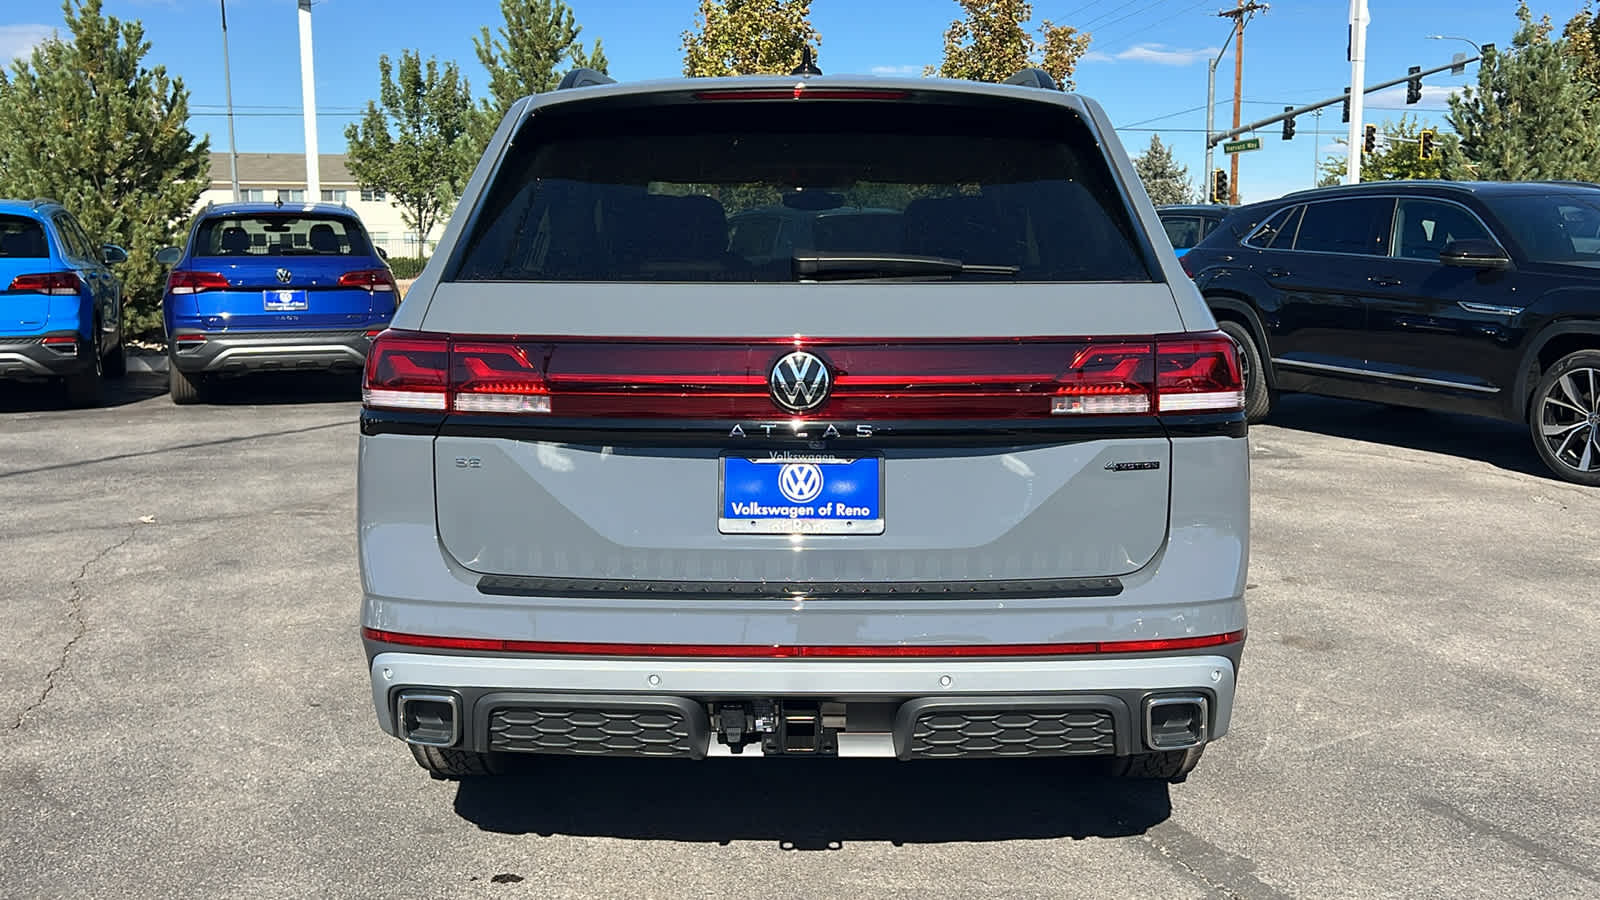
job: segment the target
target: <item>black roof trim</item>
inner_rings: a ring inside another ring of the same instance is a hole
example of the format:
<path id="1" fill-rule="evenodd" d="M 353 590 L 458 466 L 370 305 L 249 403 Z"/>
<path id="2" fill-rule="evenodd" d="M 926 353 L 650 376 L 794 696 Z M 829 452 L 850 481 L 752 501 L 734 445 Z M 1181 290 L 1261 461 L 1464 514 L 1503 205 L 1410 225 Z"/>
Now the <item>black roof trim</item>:
<path id="1" fill-rule="evenodd" d="M 567 73 L 558 85 L 557 90 L 612 84 L 617 84 L 616 80 L 598 71 L 587 68 L 576 68 Z"/>

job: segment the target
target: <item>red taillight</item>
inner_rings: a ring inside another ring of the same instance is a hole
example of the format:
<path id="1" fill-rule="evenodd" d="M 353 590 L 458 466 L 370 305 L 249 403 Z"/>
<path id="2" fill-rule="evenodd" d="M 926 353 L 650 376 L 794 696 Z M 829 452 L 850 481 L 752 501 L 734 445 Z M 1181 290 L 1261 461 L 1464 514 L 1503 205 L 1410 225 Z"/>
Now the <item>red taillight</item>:
<path id="1" fill-rule="evenodd" d="M 348 272 L 341 276 L 338 283 L 340 287 L 356 287 L 381 292 L 391 292 L 397 289 L 396 283 L 389 269 L 368 269 Z"/>
<path id="2" fill-rule="evenodd" d="M 226 290 L 231 286 L 226 277 L 219 273 L 203 272 L 183 270 L 175 270 L 168 275 L 167 292 L 176 295 L 188 295 L 210 290 Z"/>
<path id="3" fill-rule="evenodd" d="M 378 642 L 435 649 L 553 655 L 685 658 L 752 658 L 775 659 L 839 658 L 976 658 L 1060 656 L 1164 652 L 1225 646 L 1244 641 L 1244 631 L 1207 635 L 1120 641 L 1095 641 L 1059 643 L 958 645 L 711 645 L 526 641 L 491 638 L 463 638 L 397 633 L 363 627 L 363 637 Z"/>
<path id="4" fill-rule="evenodd" d="M 185 345 L 197 345 L 205 342 L 207 339 L 206 335 L 202 333 L 189 333 L 173 336 L 174 343 L 180 346 Z"/>
<path id="5" fill-rule="evenodd" d="M 693 99 L 705 101 L 814 100 L 902 100 L 909 96 L 908 91 L 890 90 L 822 88 L 809 88 L 803 83 L 790 88 L 778 89 L 763 88 L 751 89 L 735 89 L 694 92 Z"/>
<path id="6" fill-rule="evenodd" d="M 1186 275 L 1192 279 L 1194 276 L 1194 271 L 1188 254 L 1179 257 L 1180 265 Z"/>
<path id="7" fill-rule="evenodd" d="M 1244 405 L 1243 385 L 1234 343 L 1220 331 L 1195 335 L 1184 335 L 1159 341 L 1157 345 L 1157 374 L 1158 412 L 1165 413 L 1218 412 L 1240 410 Z"/>
<path id="8" fill-rule="evenodd" d="M 444 335 L 410 332 L 385 332 L 376 338 L 367 358 L 363 395 L 364 405 L 370 408 L 445 411 L 448 407 L 449 337 Z"/>
<path id="9" fill-rule="evenodd" d="M 10 284 L 9 289 L 14 292 L 27 292 L 54 295 L 73 295 L 79 291 L 82 282 L 73 271 L 27 274 L 15 277 Z"/>
<path id="10" fill-rule="evenodd" d="M 1157 338 L 984 340 L 753 339 L 727 340 L 465 337 L 390 331 L 378 336 L 368 357 L 367 403 L 368 407 L 499 414 L 554 413 L 567 417 L 773 421 L 915 419 L 1015 420 L 1059 416 L 1145 415 L 1238 409 L 1241 399 L 1231 342 L 1218 333 Z M 779 358 L 800 347 L 824 359 L 831 377 L 828 399 L 815 409 L 797 415 L 780 410 L 769 391 L 768 375 Z"/>

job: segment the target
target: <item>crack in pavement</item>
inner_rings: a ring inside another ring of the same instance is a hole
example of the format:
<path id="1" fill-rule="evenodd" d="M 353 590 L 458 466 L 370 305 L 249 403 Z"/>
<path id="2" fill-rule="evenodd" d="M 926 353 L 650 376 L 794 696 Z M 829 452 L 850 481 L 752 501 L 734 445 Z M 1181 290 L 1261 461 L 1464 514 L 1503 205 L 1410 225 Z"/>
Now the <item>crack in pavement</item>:
<path id="1" fill-rule="evenodd" d="M 84 582 L 91 567 L 130 542 L 140 530 L 141 522 L 128 526 L 127 534 L 98 552 L 83 564 L 78 574 L 69 581 L 70 592 L 67 599 L 68 617 L 74 627 L 72 635 L 64 645 L 55 664 L 45 675 L 44 685 L 37 698 L 22 709 L 7 730 L 11 732 L 20 731 L 28 716 L 41 708 L 55 688 L 58 677 L 64 670 L 73 649 L 86 633 L 87 627 L 83 614 Z"/>
<path id="2" fill-rule="evenodd" d="M 1229 900 L 1243 900 L 1247 898 L 1288 898 L 1285 894 L 1260 881 L 1254 874 L 1255 863 L 1248 858 L 1225 851 L 1178 825 L 1169 818 L 1146 831 L 1140 838 L 1149 851 L 1189 875 L 1208 888 Z"/>
<path id="3" fill-rule="evenodd" d="M 0 472 L 0 480 L 24 475 L 58 471 L 158 455 L 185 450 L 223 446 L 263 439 L 294 436 L 357 424 L 353 419 L 291 429 L 255 433 L 126 453 L 23 469 Z"/>

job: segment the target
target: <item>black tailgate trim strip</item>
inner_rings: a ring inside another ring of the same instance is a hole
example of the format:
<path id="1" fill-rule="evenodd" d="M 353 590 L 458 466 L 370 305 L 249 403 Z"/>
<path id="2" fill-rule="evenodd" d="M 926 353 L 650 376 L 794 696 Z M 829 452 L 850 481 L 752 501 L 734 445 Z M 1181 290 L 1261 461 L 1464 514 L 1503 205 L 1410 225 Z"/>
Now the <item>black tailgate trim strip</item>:
<path id="1" fill-rule="evenodd" d="M 480 593 L 502 596 L 565 598 L 650 598 L 744 600 L 791 599 L 802 596 L 808 599 L 901 600 L 958 600 L 1043 599 L 1118 596 L 1123 590 L 1122 582 L 1116 577 L 928 582 L 839 581 L 816 582 L 753 582 L 583 579 L 530 576 L 487 575 L 480 578 L 477 586 Z"/>

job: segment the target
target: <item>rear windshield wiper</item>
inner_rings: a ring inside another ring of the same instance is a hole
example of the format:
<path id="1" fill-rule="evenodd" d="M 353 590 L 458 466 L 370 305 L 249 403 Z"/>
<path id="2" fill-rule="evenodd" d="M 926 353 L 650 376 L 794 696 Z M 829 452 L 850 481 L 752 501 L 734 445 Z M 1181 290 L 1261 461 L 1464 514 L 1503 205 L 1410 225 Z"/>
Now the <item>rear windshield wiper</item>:
<path id="1" fill-rule="evenodd" d="M 791 258 L 796 279 L 833 280 L 941 276 L 957 276 L 967 274 L 1014 276 L 1021 270 L 1017 266 L 968 264 L 953 258 L 903 254 L 812 253 Z"/>

